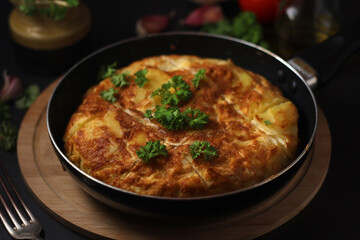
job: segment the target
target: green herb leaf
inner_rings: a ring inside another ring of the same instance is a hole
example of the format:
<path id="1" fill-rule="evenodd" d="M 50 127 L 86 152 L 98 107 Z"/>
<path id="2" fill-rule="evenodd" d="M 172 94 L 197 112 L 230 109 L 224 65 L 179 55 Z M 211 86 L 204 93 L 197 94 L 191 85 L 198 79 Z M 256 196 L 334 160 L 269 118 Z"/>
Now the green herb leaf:
<path id="1" fill-rule="evenodd" d="M 185 115 L 181 113 L 180 109 L 177 107 L 172 107 L 166 108 L 163 106 L 156 106 L 156 110 L 154 113 L 154 118 L 163 126 L 167 129 L 170 130 L 181 130 L 187 128 L 187 119 Z"/>
<path id="2" fill-rule="evenodd" d="M 168 104 L 172 106 L 176 106 L 181 102 L 185 102 L 189 100 L 192 96 L 192 92 L 191 92 L 189 84 L 186 83 L 182 78 L 182 76 L 173 76 L 170 81 L 164 84 L 159 88 L 154 91 L 151 96 L 159 96 L 162 98 L 161 103 L 164 105 Z"/>
<path id="3" fill-rule="evenodd" d="M 10 112 L 10 108 L 4 101 L 0 100 L 0 120 L 9 120 L 11 117 Z"/>
<path id="4" fill-rule="evenodd" d="M 128 76 L 129 78 L 129 73 L 118 73 L 120 74 L 116 74 L 112 76 L 111 80 L 112 82 L 115 86 L 116 87 L 122 87 L 128 85 L 129 85 L 129 83 L 126 79 Z"/>
<path id="5" fill-rule="evenodd" d="M 151 110 L 146 110 L 145 115 L 144 113 L 144 117 L 150 119 L 154 118 L 153 114 Z"/>
<path id="6" fill-rule="evenodd" d="M 79 5 L 79 0 L 66 0 L 68 6 L 71 7 L 75 7 Z"/>
<path id="7" fill-rule="evenodd" d="M 191 106 L 183 112 L 177 107 L 169 107 L 167 108 L 163 106 L 156 106 L 156 110 L 153 114 L 151 110 L 147 110 L 143 117 L 151 119 L 155 119 L 164 127 L 169 130 L 181 130 L 189 128 L 196 129 L 202 129 L 207 123 L 209 119 L 209 115 L 202 112 L 198 109 L 191 109 Z"/>
<path id="8" fill-rule="evenodd" d="M 15 102 L 15 104 L 16 108 L 21 109 L 25 109 L 29 108 L 40 93 L 40 90 L 38 86 L 39 85 L 33 84 L 26 89 L 22 97 Z"/>
<path id="9" fill-rule="evenodd" d="M 35 4 L 35 0 L 23 0 L 19 5 L 19 10 L 25 14 L 29 16 L 32 16 L 36 10 Z"/>
<path id="10" fill-rule="evenodd" d="M 118 92 L 115 88 L 111 87 L 110 89 L 102 91 L 99 92 L 101 93 L 99 93 L 101 97 L 102 98 L 107 101 L 111 103 L 113 103 L 117 101 L 117 97 L 114 95 L 118 93 Z"/>
<path id="11" fill-rule="evenodd" d="M 49 17 L 50 18 L 54 19 L 56 21 L 60 20 L 65 18 L 67 10 L 67 8 L 62 6 L 57 5 L 51 2 L 49 6 L 47 8 L 43 8 L 41 9 L 41 13 Z"/>
<path id="12" fill-rule="evenodd" d="M 14 148 L 16 144 L 17 135 L 17 131 L 16 127 L 12 124 L 10 120 L 11 120 L 10 108 L 9 107 L 5 102 L 0 100 L 0 149 L 6 150 L 6 151 L 10 150 Z"/>
<path id="13" fill-rule="evenodd" d="M 243 37 L 248 35 L 249 31 L 253 31 L 254 26 L 255 27 L 258 27 L 259 25 L 257 22 L 255 14 L 252 12 L 248 12 L 244 11 L 236 16 L 233 20 L 233 28 L 232 35 L 239 38 L 243 38 Z M 261 28 L 256 30 L 260 30 L 261 32 Z"/>
<path id="14" fill-rule="evenodd" d="M 65 18 L 67 10 L 70 7 L 75 7 L 79 5 L 79 0 L 60 0 L 54 1 L 56 0 L 39 1 L 39 2 L 35 0 L 20 0 L 19 3 L 19 10 L 25 14 L 31 16 L 35 13 L 39 11 L 40 13 L 49 17 L 57 21 L 62 19 Z M 42 6 L 38 8 L 37 9 L 37 5 Z"/>
<path id="15" fill-rule="evenodd" d="M 269 44 L 263 40 L 263 30 L 261 25 L 257 22 L 255 14 L 252 12 L 242 11 L 230 21 L 225 19 L 216 23 L 209 23 L 205 25 L 202 31 L 212 33 L 223 35 L 226 35 L 242 39 L 259 45 L 266 48 L 269 48 Z"/>
<path id="16" fill-rule="evenodd" d="M 102 66 L 100 67 L 99 74 L 102 74 L 102 79 L 104 79 L 110 77 L 116 72 L 117 63 L 115 60 L 115 62 L 106 66 L 107 67 Z"/>
<path id="17" fill-rule="evenodd" d="M 209 119 L 209 115 L 200 111 L 199 109 L 191 109 L 191 107 L 190 107 L 184 111 L 183 114 L 188 117 L 188 124 L 190 128 L 200 130 L 198 129 L 203 129 L 206 124 L 207 124 Z"/>
<path id="18" fill-rule="evenodd" d="M 137 78 L 135 79 L 135 83 L 140 87 L 142 88 L 145 84 L 145 83 L 149 81 L 146 77 L 145 75 L 149 72 L 148 71 L 146 68 L 142 70 L 139 70 L 139 71 L 135 73 L 135 75 Z"/>
<path id="19" fill-rule="evenodd" d="M 225 35 L 232 36 L 232 33 L 233 29 L 232 25 L 228 19 L 223 19 L 215 24 L 211 23 L 206 23 L 203 28 L 202 31 L 221 35 Z"/>
<path id="20" fill-rule="evenodd" d="M 202 153 L 204 156 L 206 161 L 210 161 L 210 160 L 218 155 L 217 152 L 218 150 L 208 142 L 206 141 L 194 141 L 189 147 L 190 153 L 193 159 L 195 159 L 201 155 Z"/>
<path id="21" fill-rule="evenodd" d="M 0 125 L 0 149 L 3 149 L 7 151 L 13 149 L 16 145 L 17 134 L 17 130 L 15 126 L 8 120 L 1 120 Z"/>
<path id="22" fill-rule="evenodd" d="M 154 158 L 158 156 L 167 156 L 168 154 L 167 149 L 166 151 L 166 146 L 161 144 L 159 140 L 154 141 L 156 142 L 151 141 L 147 142 L 145 146 L 143 146 L 138 150 L 136 152 L 137 156 L 145 163 L 148 163 L 150 159 Z"/>
<path id="23" fill-rule="evenodd" d="M 269 120 L 265 120 L 264 123 L 267 125 L 271 125 L 273 123 Z"/>
<path id="24" fill-rule="evenodd" d="M 192 81 L 193 86 L 195 86 L 197 88 L 199 86 L 200 80 L 201 80 L 205 78 L 205 74 L 206 70 L 204 69 L 200 69 L 195 75 L 193 80 Z"/>

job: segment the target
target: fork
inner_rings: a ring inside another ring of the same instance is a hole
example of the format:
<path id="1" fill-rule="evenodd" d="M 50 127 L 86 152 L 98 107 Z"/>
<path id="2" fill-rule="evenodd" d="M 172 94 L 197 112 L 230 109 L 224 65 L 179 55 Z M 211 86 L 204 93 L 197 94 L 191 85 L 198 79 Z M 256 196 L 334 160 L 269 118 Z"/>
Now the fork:
<path id="1" fill-rule="evenodd" d="M 0 199 L 3 205 L 3 206 L 12 222 L 13 227 L 9 222 L 0 208 L 0 217 L 5 227 L 10 235 L 15 239 L 29 239 L 40 240 L 42 239 L 39 235 L 42 230 L 42 226 L 30 211 L 25 204 L 23 200 L 18 192 L 15 187 L 5 169 L 0 162 L 0 167 L 5 177 L 4 180 L 1 173 L 0 176 L 0 182 L 4 191 L 12 205 L 13 208 L 17 214 L 22 223 L 20 223 L 14 215 L 6 202 L 4 198 L 5 196 L 0 195 Z M 10 193 L 5 184 L 5 179 L 6 179 L 16 196 L 21 204 L 26 213 L 27 213 L 28 217 L 24 216 L 24 215 L 20 210 Z"/>

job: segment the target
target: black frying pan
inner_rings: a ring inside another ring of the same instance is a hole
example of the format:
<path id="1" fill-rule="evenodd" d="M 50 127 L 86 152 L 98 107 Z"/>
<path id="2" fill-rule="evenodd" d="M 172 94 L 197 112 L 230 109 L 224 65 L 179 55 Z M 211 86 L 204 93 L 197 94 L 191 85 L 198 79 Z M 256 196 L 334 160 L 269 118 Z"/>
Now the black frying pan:
<path id="1" fill-rule="evenodd" d="M 60 161 L 69 174 L 79 183 L 84 190 L 97 199 L 109 205 L 126 211 L 140 213 L 173 214 L 184 214 L 195 213 L 200 214 L 212 212 L 216 209 L 222 211 L 251 206 L 278 189 L 296 172 L 308 154 L 313 142 L 318 119 L 317 105 L 311 89 L 300 74 L 289 64 L 276 55 L 257 46 L 237 39 L 208 34 L 185 32 L 168 33 L 131 39 L 115 43 L 92 54 L 78 63 L 66 73 L 52 94 L 47 111 L 47 120 L 48 130 L 51 142 Z M 296 104 L 300 113 L 299 124 L 300 149 L 297 156 L 290 165 L 274 177 L 249 188 L 212 196 L 188 198 L 157 197 L 140 195 L 110 186 L 90 176 L 79 169 L 65 156 L 62 139 L 68 121 L 80 103 L 83 95 L 87 89 L 96 83 L 96 77 L 100 66 L 117 61 L 119 66 L 126 66 L 132 62 L 147 57 L 161 54 L 188 54 L 211 58 L 232 59 L 234 63 L 264 76 L 275 85 L 279 86 L 286 97 Z M 333 73 L 333 63 L 324 67 L 321 62 L 313 61 L 312 55 L 319 56 L 316 52 L 304 52 L 299 54 L 303 59 L 308 60 L 323 78 L 319 78 L 321 84 L 327 81 Z M 344 44 L 339 45 L 349 53 L 347 41 L 351 40 L 346 34 L 339 37 Z M 323 51 L 330 46 L 326 42 L 318 51 Z M 351 48 L 359 47 L 357 42 L 352 42 Z M 340 41 L 335 38 L 331 44 L 336 44 Z M 338 66 L 341 61 L 335 61 Z M 325 70 L 331 69 L 330 74 Z"/>

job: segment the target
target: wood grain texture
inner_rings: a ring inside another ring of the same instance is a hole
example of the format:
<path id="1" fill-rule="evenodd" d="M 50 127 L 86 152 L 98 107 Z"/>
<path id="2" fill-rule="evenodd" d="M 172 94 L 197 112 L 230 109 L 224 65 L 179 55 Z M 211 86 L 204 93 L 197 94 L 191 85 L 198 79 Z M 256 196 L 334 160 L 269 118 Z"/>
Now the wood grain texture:
<path id="1" fill-rule="evenodd" d="M 235 212 L 230 215 L 219 216 L 211 220 L 205 219 L 180 219 L 147 219 L 139 216 L 131 215 L 112 209 L 93 198 L 82 190 L 78 185 L 63 169 L 52 148 L 47 131 L 46 120 L 46 109 L 48 100 L 57 82 L 53 82 L 36 100 L 25 116 L 20 128 L 18 142 L 18 158 L 21 171 L 29 188 L 42 206 L 55 218 L 69 227 L 93 239 L 176 239 L 192 238 L 203 239 L 227 239 L 251 239 L 262 235 L 280 226 L 298 214 L 309 203 L 319 190 L 326 176 L 330 162 L 331 144 L 331 139 L 328 125 L 322 112 L 320 111 L 319 123 L 314 146 L 310 155 L 296 174 L 282 189 L 253 207 L 239 212 Z"/>

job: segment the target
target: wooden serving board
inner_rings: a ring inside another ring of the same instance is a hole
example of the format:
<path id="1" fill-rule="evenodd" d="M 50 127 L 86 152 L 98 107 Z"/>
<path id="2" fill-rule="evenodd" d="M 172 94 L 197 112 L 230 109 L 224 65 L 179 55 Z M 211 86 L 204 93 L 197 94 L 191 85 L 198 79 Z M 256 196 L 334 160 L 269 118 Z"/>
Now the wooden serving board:
<path id="1" fill-rule="evenodd" d="M 314 146 L 311 153 L 294 177 L 277 192 L 251 208 L 227 215 L 216 217 L 209 221 L 205 218 L 195 222 L 190 219 L 175 220 L 170 217 L 161 219 L 150 219 L 121 212 L 113 209 L 103 204 L 84 192 L 62 167 L 54 152 L 48 136 L 46 122 L 46 109 L 48 100 L 56 85 L 55 81 L 41 94 L 28 111 L 20 127 L 17 151 L 20 168 L 28 187 L 42 206 L 55 218 L 67 226 L 93 239 L 185 239 L 189 237 L 199 239 L 251 239 L 262 235 L 280 226 L 298 214 L 309 203 L 319 190 L 326 176 L 330 162 L 331 144 L 331 138 L 327 122 L 322 112 L 320 111 L 319 123 Z"/>

